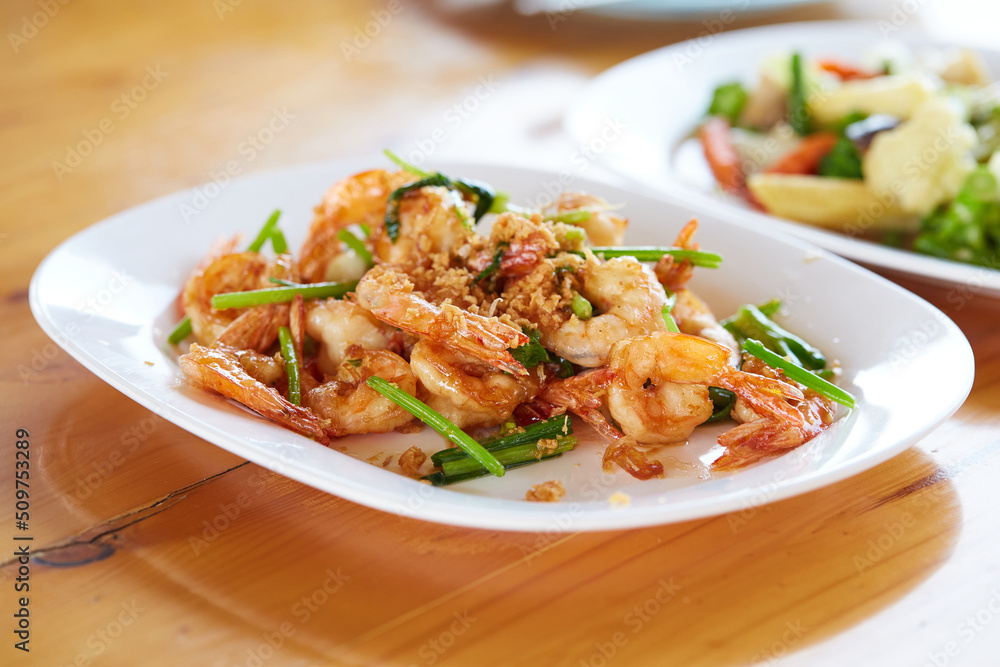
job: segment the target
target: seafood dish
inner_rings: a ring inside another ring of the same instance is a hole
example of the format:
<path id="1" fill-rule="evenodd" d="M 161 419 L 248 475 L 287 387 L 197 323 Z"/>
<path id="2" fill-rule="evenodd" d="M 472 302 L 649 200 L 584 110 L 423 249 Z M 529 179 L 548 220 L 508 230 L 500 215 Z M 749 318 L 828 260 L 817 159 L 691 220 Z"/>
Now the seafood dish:
<path id="1" fill-rule="evenodd" d="M 724 82 L 715 89 L 706 117 L 696 132 L 704 155 L 720 188 L 773 215 L 940 258 L 995 268 L 1000 241 L 1000 87 L 976 51 L 956 48 L 915 51 L 888 41 L 855 63 L 833 58 L 807 58 L 798 53 L 776 53 L 760 62 L 756 84 L 749 88 L 739 81 Z"/>
<path id="2" fill-rule="evenodd" d="M 519 206 L 491 185 L 418 169 L 387 152 L 400 170 L 372 169 L 334 183 L 316 207 L 303 246 L 291 255 L 275 211 L 245 250 L 239 238 L 218 241 L 187 280 L 177 301 L 181 321 L 167 339 L 178 348 L 181 373 L 188 384 L 224 396 L 289 429 L 323 444 L 351 435 L 419 431 L 426 423 L 453 445 L 430 455 L 415 446 L 397 454 L 403 473 L 436 485 L 446 485 L 553 459 L 576 446 L 573 417 L 597 431 L 607 442 L 602 461 L 605 472 L 620 469 L 641 480 L 665 475 L 659 456 L 666 446 L 682 445 L 702 423 L 734 422 L 720 437 L 713 470 L 731 471 L 800 446 L 824 431 L 855 403 L 853 397 L 835 384 L 841 370 L 815 347 L 780 325 L 782 303 L 745 304 L 723 321 L 687 286 L 695 271 L 717 270 L 724 258 L 698 246 L 696 219 L 680 225 L 673 246 L 623 246 L 627 222 L 617 207 L 594 195 L 566 191 L 545 206 Z M 529 490 L 528 500 L 557 500 L 563 493 L 558 482 Z"/>

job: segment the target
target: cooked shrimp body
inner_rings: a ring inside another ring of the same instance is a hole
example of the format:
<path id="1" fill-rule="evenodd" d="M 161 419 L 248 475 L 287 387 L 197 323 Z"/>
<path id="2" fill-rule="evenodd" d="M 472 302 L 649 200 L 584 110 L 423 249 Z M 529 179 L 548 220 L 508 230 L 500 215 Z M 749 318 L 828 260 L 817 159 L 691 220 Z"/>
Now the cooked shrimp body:
<path id="1" fill-rule="evenodd" d="M 336 436 L 355 434 L 389 432 L 412 421 L 414 416 L 395 403 L 367 385 L 367 378 L 376 376 L 394 384 L 410 395 L 416 395 L 416 381 L 406 361 L 399 356 L 386 350 L 365 350 L 357 345 L 346 349 L 347 360 L 339 366 L 333 378 L 305 392 L 303 396 L 303 404 L 328 422 L 327 431 Z"/>
<path id="2" fill-rule="evenodd" d="M 661 309 L 666 305 L 666 294 L 648 267 L 630 257 L 620 257 L 602 261 L 589 254 L 577 274 L 580 280 L 579 293 L 590 302 L 599 314 L 584 320 L 573 314 L 555 329 L 540 328 L 543 344 L 560 356 L 576 364 L 587 367 L 599 367 L 605 364 L 612 345 L 620 340 L 666 329 Z"/>
<path id="3" fill-rule="evenodd" d="M 401 199 L 399 207 L 399 228 L 397 240 L 393 241 L 382 227 L 376 237 L 375 248 L 377 256 L 384 262 L 405 267 L 436 255 L 458 256 L 475 235 L 472 229 L 472 207 L 455 191 L 440 186 L 429 186 L 410 192 Z"/>
<path id="4" fill-rule="evenodd" d="M 556 212 L 560 214 L 580 210 L 590 211 L 590 217 L 574 224 L 585 231 L 591 244 L 595 246 L 619 246 L 623 244 L 625 231 L 628 223 L 626 219 L 613 215 L 610 211 L 610 204 L 602 197 L 575 192 L 561 194 L 556 203 Z"/>
<path id="5" fill-rule="evenodd" d="M 215 342 L 225 329 L 235 320 L 247 311 L 241 309 L 215 310 L 211 304 L 211 298 L 217 294 L 272 287 L 269 277 L 295 280 L 296 276 L 290 256 L 284 255 L 272 260 L 256 252 L 242 252 L 224 255 L 214 260 L 188 280 L 183 293 L 184 312 L 190 317 L 195 338 L 201 345 L 209 345 Z"/>
<path id="6" fill-rule="evenodd" d="M 425 403 L 462 428 L 498 425 L 509 419 L 517 406 L 533 398 L 539 390 L 539 383 L 534 375 L 516 376 L 497 370 L 491 366 L 470 356 L 452 351 L 441 345 L 422 339 L 411 350 L 410 367 L 427 394 Z"/>
<path id="7" fill-rule="evenodd" d="M 739 360 L 739 346 L 732 334 L 721 325 L 707 305 L 691 291 L 685 288 L 676 293 L 676 301 L 671 311 L 672 316 L 681 332 L 701 337 L 723 345 L 731 350 L 731 365 L 736 365 Z"/>
<path id="8" fill-rule="evenodd" d="M 325 194 L 321 204 L 317 207 L 305 242 L 300 253 L 299 267 L 304 280 L 308 282 L 343 279 L 341 262 L 347 257 L 354 255 L 343 252 L 343 245 L 337 234 L 348 226 L 364 224 L 372 230 L 380 229 L 384 222 L 388 198 L 394 190 L 416 180 L 416 176 L 406 172 L 390 172 L 383 170 L 370 170 L 349 177 L 333 185 Z"/>
<path id="9" fill-rule="evenodd" d="M 350 301 L 334 299 L 328 299 L 312 303 L 306 315 L 305 330 L 312 338 L 320 343 L 318 362 L 320 370 L 329 375 L 334 374 L 347 358 L 347 349 L 354 344 L 368 350 L 387 349 L 391 333 L 390 329 L 362 307 Z"/>
<path id="10" fill-rule="evenodd" d="M 519 375 L 527 375 L 527 371 L 507 350 L 529 342 L 527 336 L 513 327 L 501 322 L 495 317 L 486 317 L 467 312 L 450 304 L 436 305 L 415 291 L 412 281 L 397 267 L 378 265 L 369 271 L 359 283 L 355 294 L 357 303 L 383 322 L 481 360 L 496 368 Z"/>
<path id="11" fill-rule="evenodd" d="M 221 347 L 212 349 L 193 343 L 188 353 L 179 358 L 180 367 L 187 381 L 194 386 L 219 393 L 242 404 L 266 417 L 295 431 L 314 438 L 324 444 L 328 443 L 328 438 L 315 414 L 304 408 L 292 404 L 273 389 L 252 376 L 241 364 L 236 351 Z"/>
<path id="12" fill-rule="evenodd" d="M 244 309 L 242 314 L 230 323 L 220 334 L 214 344 L 242 350 L 266 351 L 277 338 L 280 327 L 288 325 L 289 321 L 289 304 L 267 304 L 252 308 Z"/>
<path id="13" fill-rule="evenodd" d="M 508 212 L 497 217 L 490 231 L 489 242 L 473 268 L 478 272 L 486 268 L 491 262 L 496 252 L 502 252 L 497 275 L 501 277 L 513 277 L 522 276 L 530 272 L 544 259 L 559 250 L 559 244 L 554 233 L 552 225 L 542 221 L 541 216 L 537 214 L 531 218 Z"/>
<path id="14" fill-rule="evenodd" d="M 684 441 L 696 427 L 711 416 L 713 408 L 708 391 L 708 386 L 718 386 L 733 391 L 760 412 L 776 420 L 797 425 L 802 421 L 801 414 L 784 399 L 800 400 L 804 397 L 798 389 L 778 379 L 751 374 L 734 369 L 730 364 L 731 351 L 724 346 L 697 336 L 667 332 L 658 332 L 621 341 L 612 347 L 607 366 L 614 379 L 608 389 L 608 409 L 624 432 L 643 444 L 667 444 Z"/>

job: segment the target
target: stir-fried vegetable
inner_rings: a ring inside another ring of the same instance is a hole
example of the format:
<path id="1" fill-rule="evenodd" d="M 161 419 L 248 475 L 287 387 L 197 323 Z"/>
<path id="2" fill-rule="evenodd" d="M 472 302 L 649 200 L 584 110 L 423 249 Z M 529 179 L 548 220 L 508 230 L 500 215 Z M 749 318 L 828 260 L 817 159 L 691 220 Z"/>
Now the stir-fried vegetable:
<path id="1" fill-rule="evenodd" d="M 745 352 L 760 359 L 770 366 L 784 371 L 787 377 L 826 397 L 850 408 L 855 408 L 856 400 L 852 395 L 821 377 L 783 357 L 779 356 L 768 349 L 758 341 L 750 339 L 742 345 Z"/>
<path id="2" fill-rule="evenodd" d="M 323 282 L 300 285 L 283 285 L 279 287 L 218 294 L 212 297 L 211 303 L 213 308 L 220 310 L 232 308 L 245 308 L 274 303 L 283 303 L 292 301 L 300 293 L 304 299 L 341 298 L 356 287 L 357 282 Z"/>
<path id="3" fill-rule="evenodd" d="M 788 120 L 793 129 L 801 136 L 809 134 L 812 129 L 812 120 L 806 102 L 806 83 L 801 54 L 796 52 L 792 56 L 790 61 L 791 69 L 791 84 L 789 94 L 789 107 Z"/>
<path id="4" fill-rule="evenodd" d="M 748 98 L 747 91 L 738 81 L 721 85 L 714 90 L 712 100 L 708 111 L 709 115 L 721 116 L 726 118 L 731 125 L 736 125 Z"/>
<path id="5" fill-rule="evenodd" d="M 289 401 L 295 405 L 301 405 L 301 395 L 299 371 L 299 362 L 295 347 L 288 327 L 283 326 L 279 328 L 279 338 L 282 356 L 284 359 L 288 384 L 287 396 Z"/>
<path id="6" fill-rule="evenodd" d="M 798 365 L 811 370 L 820 370 L 826 368 L 827 360 L 819 350 L 801 338 L 781 327 L 759 308 L 749 304 L 741 307 L 735 315 L 722 321 L 721 324 L 740 341 L 755 339 L 759 341 L 772 351 L 791 360 Z M 775 312 L 780 306 L 780 302 L 771 302 L 769 309 Z"/>

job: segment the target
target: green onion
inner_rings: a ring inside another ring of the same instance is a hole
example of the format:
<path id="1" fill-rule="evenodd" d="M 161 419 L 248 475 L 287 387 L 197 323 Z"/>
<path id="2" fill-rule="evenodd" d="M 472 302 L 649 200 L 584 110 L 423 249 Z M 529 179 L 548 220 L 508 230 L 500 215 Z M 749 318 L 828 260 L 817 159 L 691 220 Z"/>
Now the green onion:
<path id="1" fill-rule="evenodd" d="M 496 273 L 500 268 L 503 256 L 506 250 L 509 246 L 509 242 L 500 242 L 497 246 L 490 264 L 479 273 L 473 281 L 475 283 Z"/>
<path id="2" fill-rule="evenodd" d="M 770 351 L 758 341 L 749 338 L 742 346 L 745 352 L 763 361 L 774 368 L 782 369 L 787 377 L 826 397 L 850 408 L 854 408 L 856 403 L 855 399 L 851 394 L 813 373 Z"/>
<path id="3" fill-rule="evenodd" d="M 282 232 L 279 228 L 275 227 L 272 232 L 271 239 L 272 248 L 276 254 L 282 254 L 287 252 L 288 248 L 287 242 Z"/>
<path id="4" fill-rule="evenodd" d="M 239 292 L 224 293 L 213 296 L 211 301 L 212 307 L 218 310 L 223 310 L 233 308 L 245 308 L 274 303 L 291 302 L 297 294 L 301 294 L 304 300 L 334 297 L 339 299 L 356 288 L 356 282 L 325 282 L 298 286 L 284 286 Z"/>
<path id="5" fill-rule="evenodd" d="M 361 258 L 370 267 L 374 265 L 374 259 L 372 254 L 360 239 L 347 229 L 341 229 L 338 233 L 338 238 L 343 242 Z"/>
<path id="6" fill-rule="evenodd" d="M 788 122 L 801 137 L 811 133 L 811 118 L 806 103 L 805 77 L 801 54 L 795 52 L 791 58 L 791 85 L 789 93 L 789 107 Z"/>
<path id="7" fill-rule="evenodd" d="M 273 277 L 268 277 L 269 281 L 275 284 L 287 286 L 292 287 L 302 287 L 308 285 L 303 283 L 298 283 L 284 279 Z"/>
<path id="8" fill-rule="evenodd" d="M 664 288 L 667 295 L 667 301 L 662 309 L 662 316 L 668 331 L 675 333 L 680 333 L 679 329 L 671 313 L 676 303 L 676 294 L 670 292 Z"/>
<path id="9" fill-rule="evenodd" d="M 721 265 L 722 257 L 718 254 L 681 248 L 671 247 L 636 246 L 631 247 L 625 246 L 617 247 L 594 247 L 590 250 L 596 255 L 606 258 L 629 256 L 633 257 L 639 261 L 655 261 L 665 255 L 671 255 L 676 259 L 690 261 L 693 265 L 708 268 L 717 268 Z M 583 255 L 583 251 L 572 251 L 576 254 Z"/>
<path id="10" fill-rule="evenodd" d="M 384 149 L 383 154 L 403 170 L 418 176 L 422 178 L 426 178 L 432 175 L 430 172 L 427 172 L 407 162 L 388 149 Z"/>
<path id="11" fill-rule="evenodd" d="M 510 466 L 518 466 L 556 457 L 566 451 L 572 450 L 578 442 L 575 436 L 557 437 L 557 445 L 553 451 L 547 452 L 538 448 L 537 441 L 505 448 L 491 453 L 503 468 Z M 473 458 L 464 457 L 457 459 L 446 461 L 441 464 L 441 471 L 449 482 L 452 478 L 459 477 L 463 479 L 469 479 L 468 475 L 475 472 L 477 476 L 486 475 L 487 471 L 482 464 Z"/>
<path id="12" fill-rule="evenodd" d="M 505 435 L 498 435 L 480 442 L 483 448 L 491 452 L 515 446 L 535 443 L 543 439 L 550 439 L 573 434 L 572 421 L 568 415 L 560 415 L 525 427 L 521 430 Z M 469 457 L 463 449 L 451 448 L 436 452 L 431 457 L 433 464 L 439 467 L 445 462 Z"/>
<path id="13" fill-rule="evenodd" d="M 489 212 L 498 214 L 510 210 L 510 194 L 502 191 L 498 191 L 494 193 L 494 198 L 490 206 Z"/>
<path id="14" fill-rule="evenodd" d="M 486 470 L 499 477 L 504 476 L 504 467 L 495 457 L 453 423 L 435 411 L 424 403 L 385 380 L 376 376 L 372 376 L 367 379 L 367 385 L 406 410 L 463 449 L 474 459 L 480 463 Z"/>
<path id="15" fill-rule="evenodd" d="M 275 210 L 267 220 L 253 241 L 248 248 L 248 251 L 255 252 L 259 252 L 262 248 L 265 242 L 273 237 L 273 233 L 276 228 L 277 222 L 281 214 L 281 210 Z"/>
<path id="16" fill-rule="evenodd" d="M 178 344 L 192 334 L 192 325 L 190 317 L 185 316 L 175 327 L 168 336 L 167 340 L 172 345 Z"/>
<path id="17" fill-rule="evenodd" d="M 728 418 L 736 400 L 736 394 L 726 389 L 712 386 L 709 386 L 709 396 L 713 403 L 713 415 L 707 419 L 705 423 L 712 423 L 724 420 Z"/>
<path id="18" fill-rule="evenodd" d="M 758 306 L 758 310 L 767 317 L 770 318 L 781 310 L 782 304 L 780 299 L 775 298 Z"/>
<path id="19" fill-rule="evenodd" d="M 491 210 L 495 196 L 493 189 L 490 185 L 475 180 L 467 179 L 456 179 L 454 182 L 455 187 L 464 194 L 475 196 L 476 207 L 474 211 L 473 216 L 476 221 L 480 220 L 485 214 Z"/>
<path id="20" fill-rule="evenodd" d="M 735 315 L 722 321 L 722 325 L 739 340 L 754 339 L 761 341 L 769 350 L 781 356 L 790 358 L 793 362 L 810 370 L 819 370 L 825 368 L 827 361 L 822 352 L 801 338 L 786 330 L 770 319 L 759 309 L 752 305 L 745 305 L 740 308 Z"/>
<path id="21" fill-rule="evenodd" d="M 592 215 L 592 212 L 588 210 L 576 210 L 563 213 L 545 216 L 544 220 L 557 223 L 576 224 L 588 221 Z"/>
<path id="22" fill-rule="evenodd" d="M 572 313 L 582 320 L 587 320 L 593 316 L 593 306 L 587 299 L 575 291 L 571 303 Z"/>
<path id="23" fill-rule="evenodd" d="M 281 350 L 281 353 L 285 361 L 285 365 L 288 382 L 288 400 L 295 405 L 301 405 L 301 391 L 298 362 L 295 348 L 292 339 L 289 327 L 281 326 L 278 332 Z"/>

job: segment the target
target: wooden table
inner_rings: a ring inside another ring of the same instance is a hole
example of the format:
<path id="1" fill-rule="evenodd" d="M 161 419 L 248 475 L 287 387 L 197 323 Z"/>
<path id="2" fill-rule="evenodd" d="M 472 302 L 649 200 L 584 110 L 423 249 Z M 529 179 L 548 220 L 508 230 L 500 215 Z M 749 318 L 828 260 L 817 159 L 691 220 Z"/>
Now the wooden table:
<path id="1" fill-rule="evenodd" d="M 976 294 L 975 286 L 937 288 L 901 281 L 954 317 L 972 342 L 977 360 L 976 387 L 960 412 L 914 447 L 874 469 L 825 489 L 737 514 L 640 530 L 591 534 L 509 534 L 432 525 L 371 510 L 290 481 L 204 442 L 120 396 L 60 350 L 36 326 L 27 307 L 27 284 L 36 265 L 60 240 L 100 219 L 151 198 L 210 180 L 230 159 L 246 172 L 394 146 L 437 156 L 469 154 L 534 161 L 540 152 L 566 150 L 557 122 L 562 108 L 586 78 L 630 56 L 711 29 L 699 22 L 664 25 L 568 16 L 520 18 L 505 4 L 461 14 L 422 2 L 192 0 L 164 3 L 85 0 L 9 0 L 0 8 L 9 44 L 1 49 L 0 135 L 3 147 L 0 236 L 0 369 L 3 544 L 0 662 L 7 665 L 307 665 L 311 664 L 460 665 L 989 665 L 1000 664 L 1000 543 L 995 518 L 1000 506 L 1000 337 L 997 304 Z M 993 39 L 999 11 L 991 2 L 928 2 L 822 5 L 768 17 L 736 18 L 730 29 L 777 20 L 872 16 L 923 23 L 945 34 L 986 41 Z M 32 452 L 30 594 L 15 593 L 19 565 L 13 554 L 13 473 L 16 429 L 29 432 Z M 446 110 L 473 95 L 485 78 L 499 82 L 499 93 L 457 128 L 445 121 Z M 18 597 L 30 596 L 30 654 L 14 649 Z M 239 148 L 278 112 L 292 118 L 252 155 Z"/>

